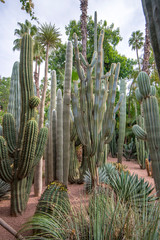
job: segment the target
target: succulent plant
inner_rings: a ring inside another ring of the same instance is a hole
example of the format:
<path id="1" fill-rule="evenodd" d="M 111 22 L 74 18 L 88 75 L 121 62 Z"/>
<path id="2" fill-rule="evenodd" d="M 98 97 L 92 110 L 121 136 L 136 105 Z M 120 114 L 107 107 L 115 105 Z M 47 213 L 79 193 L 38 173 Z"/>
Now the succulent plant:
<path id="1" fill-rule="evenodd" d="M 34 166 L 38 163 L 43 153 L 44 148 L 46 143 L 48 130 L 45 128 L 41 128 L 38 134 L 38 126 L 36 120 L 34 119 L 35 113 L 35 106 L 37 106 L 37 103 L 30 106 L 30 101 L 34 99 L 33 83 L 32 70 L 33 59 L 32 50 L 32 38 L 27 34 L 25 34 L 22 39 L 21 47 L 20 60 L 20 73 L 21 95 L 21 111 L 20 126 L 17 141 L 16 138 L 16 134 L 15 121 L 11 113 L 6 113 L 3 118 L 3 136 L 4 137 L 0 136 L 0 177 L 6 182 L 11 183 L 11 215 L 18 216 L 16 215 L 22 214 L 26 207 L 33 179 Z M 36 102 L 38 101 L 36 97 Z"/>
<path id="2" fill-rule="evenodd" d="M 160 196 L 160 136 L 160 128 L 159 109 L 157 99 L 154 95 L 155 95 L 155 91 L 153 91 L 154 86 L 151 89 L 149 76 L 144 72 L 140 72 L 137 79 L 138 83 L 138 90 L 142 97 L 142 102 L 143 110 L 145 125 L 145 131 L 139 126 L 138 125 L 134 125 L 132 129 L 136 137 L 148 142 L 149 152 L 150 152 L 150 156 L 152 163 L 153 178 L 154 178 L 156 188 L 158 196 Z"/>

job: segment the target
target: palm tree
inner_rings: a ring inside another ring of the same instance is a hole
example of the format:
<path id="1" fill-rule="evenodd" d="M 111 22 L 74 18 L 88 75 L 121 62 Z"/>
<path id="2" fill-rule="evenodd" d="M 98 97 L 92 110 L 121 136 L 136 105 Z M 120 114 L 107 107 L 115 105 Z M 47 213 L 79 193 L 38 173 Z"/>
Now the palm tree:
<path id="1" fill-rule="evenodd" d="M 141 69 L 139 59 L 138 50 L 141 49 L 142 45 L 143 47 L 143 41 L 144 39 L 142 31 L 141 33 L 140 30 L 135 31 L 137 32 L 132 32 L 131 37 L 129 39 L 129 46 L 132 46 L 132 50 L 136 50 L 137 60 L 139 68 L 139 72 Z"/>
<path id="2" fill-rule="evenodd" d="M 36 38 L 35 38 L 34 42 L 33 51 L 33 58 L 35 62 L 35 66 L 34 77 L 36 89 L 36 94 L 39 98 L 40 97 L 39 90 L 39 83 L 40 69 L 40 65 L 45 57 L 45 50 L 43 46 L 38 42 Z"/>
<path id="3" fill-rule="evenodd" d="M 31 35 L 29 36 L 33 36 L 32 37 L 36 35 L 37 31 L 37 29 L 36 25 L 32 25 L 28 20 L 25 20 L 25 23 L 22 23 L 18 22 L 17 24 L 19 25 L 20 29 L 15 29 L 14 34 L 14 36 L 15 34 L 18 38 L 14 40 L 13 45 L 14 43 L 13 51 L 18 50 L 20 50 L 21 42 L 21 40 L 24 34 L 27 33 Z"/>
<path id="4" fill-rule="evenodd" d="M 60 42 L 60 34 L 58 29 L 56 29 L 55 25 L 51 25 L 51 23 L 49 24 L 45 23 L 40 26 L 37 36 L 37 39 L 41 45 L 45 48 L 45 71 L 44 84 L 42 94 L 41 102 L 40 106 L 39 119 L 39 127 L 40 129 L 42 125 L 43 127 L 44 117 L 44 112 L 46 93 L 47 88 L 47 84 L 48 78 L 47 80 L 48 70 L 48 65 L 49 49 L 58 47 L 58 46 Z M 42 189 L 42 159 L 40 162 L 36 167 L 34 185 L 34 191 L 36 196 L 40 196 Z"/>

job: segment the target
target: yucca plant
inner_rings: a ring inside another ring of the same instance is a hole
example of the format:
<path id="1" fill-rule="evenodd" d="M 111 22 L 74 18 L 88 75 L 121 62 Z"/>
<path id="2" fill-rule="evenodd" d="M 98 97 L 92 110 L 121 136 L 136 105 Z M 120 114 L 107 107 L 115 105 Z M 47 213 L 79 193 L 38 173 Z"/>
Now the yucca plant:
<path id="1" fill-rule="evenodd" d="M 144 181 L 144 179 L 140 178 L 139 180 L 138 175 L 131 174 L 127 171 L 123 171 L 123 170 L 119 172 L 113 164 L 109 163 L 103 167 L 99 168 L 99 181 L 100 187 L 102 183 L 103 183 L 110 186 L 113 190 L 117 196 L 122 201 L 126 202 L 130 204 L 132 203 L 137 204 L 140 206 L 145 202 L 145 203 L 153 201 L 157 199 L 155 195 L 156 194 L 153 194 L 154 187 L 152 187 L 149 183 Z M 91 177 L 89 171 L 87 171 L 85 177 L 84 176 L 85 182 L 85 187 L 88 192 L 92 189 Z"/>

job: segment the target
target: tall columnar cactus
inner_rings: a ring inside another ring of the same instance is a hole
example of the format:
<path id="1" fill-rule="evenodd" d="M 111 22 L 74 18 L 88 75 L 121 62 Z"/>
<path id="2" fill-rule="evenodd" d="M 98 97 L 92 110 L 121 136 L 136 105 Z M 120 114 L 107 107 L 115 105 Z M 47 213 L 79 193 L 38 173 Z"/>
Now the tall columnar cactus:
<path id="1" fill-rule="evenodd" d="M 3 118 L 3 136 L 0 137 L 0 177 L 5 181 L 11 184 L 11 215 L 16 216 L 20 214 L 25 210 L 28 199 L 30 193 L 30 189 L 32 184 L 34 167 L 39 161 L 43 153 L 44 148 L 47 138 L 47 134 L 48 130 L 45 128 L 41 128 L 38 134 L 38 128 L 37 123 L 34 119 L 35 111 L 35 107 L 37 107 L 39 103 L 39 99 L 34 96 L 33 89 L 32 66 L 33 62 L 32 47 L 32 41 L 31 37 L 26 33 L 22 39 L 21 47 L 20 62 L 20 73 L 21 95 L 21 112 L 20 129 L 18 135 L 18 139 L 16 142 L 16 133 L 15 122 L 13 117 L 10 113 L 6 113 Z"/>
<path id="2" fill-rule="evenodd" d="M 77 132 L 81 142 L 87 148 L 88 158 L 88 163 L 89 169 L 91 173 L 93 186 L 95 185 L 98 179 L 97 174 L 97 166 L 99 166 L 101 162 L 101 158 L 103 154 L 104 150 L 104 146 L 111 141 L 114 130 L 115 124 L 115 114 L 118 109 L 123 98 L 123 94 L 121 97 L 119 102 L 115 108 L 114 106 L 116 93 L 116 89 L 119 72 L 120 68 L 120 64 L 111 64 L 111 70 L 105 76 L 101 76 L 102 70 L 102 47 L 104 34 L 102 30 L 100 36 L 98 46 L 98 57 L 95 51 L 90 65 L 81 54 L 79 54 L 77 37 L 74 33 L 74 42 L 75 54 L 77 69 L 78 74 L 81 81 L 80 98 L 80 104 L 79 102 L 78 93 L 77 89 L 72 96 L 72 101 L 74 118 Z M 93 68 L 96 63 L 96 72 L 95 87 L 95 91 L 93 91 L 93 81 L 92 74 Z M 82 67 L 81 67 L 80 60 L 85 66 L 87 70 L 86 76 L 83 69 Z M 102 84 L 101 78 L 103 78 L 103 82 Z M 105 111 L 105 105 L 107 106 Z"/>
<path id="3" fill-rule="evenodd" d="M 155 96 L 155 87 L 151 86 L 150 85 L 150 80 L 148 76 L 145 72 L 140 72 L 137 79 L 138 83 L 138 99 L 141 99 L 142 103 L 143 109 L 144 118 L 146 131 L 145 131 L 138 125 L 134 125 L 132 129 L 133 129 L 134 134 L 139 138 L 143 140 L 147 140 L 151 159 L 152 163 L 153 175 L 158 196 L 160 196 L 160 128 L 159 109 L 157 99 Z"/>
<path id="4" fill-rule="evenodd" d="M 54 167 L 55 169 L 53 162 L 55 162 L 56 161 L 52 159 L 56 157 L 53 154 L 53 147 L 54 149 L 53 142 L 53 136 L 52 129 L 53 129 L 54 132 L 56 130 L 52 128 L 52 112 L 54 108 L 55 110 L 56 108 L 56 90 L 57 84 L 56 75 L 56 71 L 53 70 L 51 76 L 51 97 L 50 101 L 49 118 L 49 128 L 48 141 L 47 146 L 48 144 L 46 155 L 47 155 L 46 160 L 46 165 L 45 165 L 47 170 L 46 179 L 46 183 L 48 184 L 54 180 L 55 178 L 55 172 Z"/>
<path id="5" fill-rule="evenodd" d="M 64 87 L 63 98 L 63 182 L 67 187 L 68 183 L 69 164 L 70 160 L 70 111 L 71 93 L 71 87 L 72 69 L 73 50 L 72 42 L 68 42 L 66 53 L 65 75 Z"/>
<path id="6" fill-rule="evenodd" d="M 63 182 L 63 108 L 62 93 L 60 89 L 58 89 L 57 94 L 57 125 L 56 142 L 56 180 Z"/>
<path id="7" fill-rule="evenodd" d="M 119 126 L 119 130 L 118 147 L 118 163 L 122 163 L 123 149 L 124 142 L 125 136 L 126 120 L 126 83 L 124 79 L 121 79 L 120 84 L 120 94 L 124 93 L 124 97 L 122 103 L 120 107 L 120 111 Z"/>
<path id="8" fill-rule="evenodd" d="M 15 62 L 13 66 L 11 78 L 10 93 L 9 97 L 9 101 L 8 105 L 7 112 L 12 114 L 15 120 L 16 131 L 18 134 L 20 124 L 20 120 L 21 102 L 21 91 L 20 87 L 19 72 L 19 62 Z"/>

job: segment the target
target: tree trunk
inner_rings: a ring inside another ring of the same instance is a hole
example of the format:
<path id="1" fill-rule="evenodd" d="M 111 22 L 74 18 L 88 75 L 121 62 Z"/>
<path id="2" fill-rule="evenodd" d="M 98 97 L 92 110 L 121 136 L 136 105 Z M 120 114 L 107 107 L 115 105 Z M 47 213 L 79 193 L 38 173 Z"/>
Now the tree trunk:
<path id="1" fill-rule="evenodd" d="M 49 49 L 49 45 L 47 45 L 46 48 L 46 52 L 45 69 L 45 77 L 43 89 L 41 102 L 40 106 L 39 121 L 39 128 L 40 130 L 43 126 L 44 118 L 44 113 L 45 101 L 47 88 L 48 74 L 48 59 Z M 35 196 L 40 196 L 42 192 L 42 169 L 43 163 L 42 158 L 39 163 L 35 168 L 34 185 L 34 190 Z"/>
<path id="2" fill-rule="evenodd" d="M 80 0 L 80 8 L 82 12 L 80 19 L 81 19 L 81 26 L 82 42 L 82 53 L 86 60 L 86 56 L 87 42 L 87 14 L 88 0 Z"/>
<path id="3" fill-rule="evenodd" d="M 136 50 L 137 60 L 139 68 L 139 73 L 141 70 L 139 58 L 138 52 L 138 48 L 136 46 Z"/>
<path id="4" fill-rule="evenodd" d="M 145 71 L 149 76 L 149 65 L 150 49 L 150 41 L 148 27 L 147 22 L 146 25 L 145 32 L 145 36 L 144 51 L 143 64 L 142 71 Z"/>

